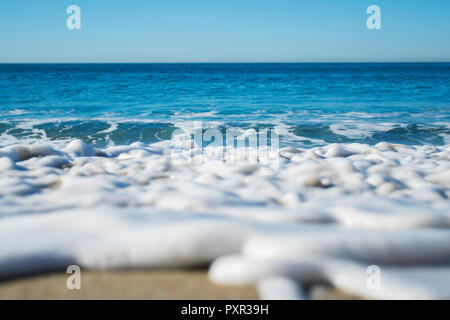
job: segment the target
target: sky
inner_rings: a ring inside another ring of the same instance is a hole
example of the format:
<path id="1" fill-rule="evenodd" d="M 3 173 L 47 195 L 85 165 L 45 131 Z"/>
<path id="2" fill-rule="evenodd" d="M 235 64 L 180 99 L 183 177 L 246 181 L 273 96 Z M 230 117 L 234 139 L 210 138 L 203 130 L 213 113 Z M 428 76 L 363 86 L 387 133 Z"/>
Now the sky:
<path id="1" fill-rule="evenodd" d="M 450 61 L 450 0 L 228 0 L 37 0 L 1 0 L 0 5 L 0 62 L 245 62 L 317 62 Z M 81 30 L 70 30 L 66 27 L 67 7 L 74 4 L 81 8 Z M 381 30 L 369 30 L 365 24 L 369 15 L 365 11 L 369 5 L 378 5 L 381 10 Z"/>

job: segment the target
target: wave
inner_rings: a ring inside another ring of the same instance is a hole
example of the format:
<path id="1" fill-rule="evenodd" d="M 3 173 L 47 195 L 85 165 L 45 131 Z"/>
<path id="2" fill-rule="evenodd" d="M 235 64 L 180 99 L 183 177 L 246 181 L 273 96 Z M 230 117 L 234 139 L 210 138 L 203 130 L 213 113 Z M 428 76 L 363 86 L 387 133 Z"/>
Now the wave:
<path id="1" fill-rule="evenodd" d="M 179 135 L 177 140 L 164 140 L 149 145 L 139 142 L 121 146 L 95 147 L 73 139 L 65 146 L 56 148 L 43 144 L 0 147 L 0 277 L 5 278 L 53 270 L 63 270 L 72 264 L 91 269 L 126 268 L 150 268 L 210 266 L 209 277 L 217 284 L 249 284 L 258 286 L 261 296 L 301 298 L 290 290 L 270 291 L 270 279 L 284 279 L 302 291 L 304 286 L 326 282 L 340 289 L 366 298 L 399 299 L 448 299 L 450 274 L 449 234 L 450 222 L 450 146 L 412 146 L 382 142 L 375 145 L 361 144 L 330 144 L 318 147 L 286 147 L 275 150 L 276 157 L 263 157 L 253 148 L 234 148 L 230 154 L 220 146 L 200 147 Z M 373 290 L 367 286 L 367 267 L 375 265 L 382 274 L 380 290 Z M 108 131 L 108 125 L 96 122 L 95 131 Z"/>
<path id="2" fill-rule="evenodd" d="M 331 143 L 364 143 L 373 145 L 383 141 L 391 143 L 399 143 L 409 145 L 448 145 L 450 134 L 450 128 L 447 122 L 438 122 L 429 124 L 381 122 L 360 121 L 360 119 L 335 122 L 328 122 L 311 120 L 301 123 L 289 121 L 278 121 L 274 119 L 263 121 L 225 121 L 210 120 L 201 122 L 204 129 L 217 128 L 224 134 L 227 130 L 246 130 L 253 129 L 257 131 L 264 129 L 278 130 L 280 135 L 280 144 L 284 146 L 298 145 L 305 146 L 319 146 Z M 99 148 L 111 145 L 126 145 L 134 142 L 153 143 L 171 139 L 173 132 L 178 129 L 192 131 L 195 122 L 200 120 L 187 121 L 175 118 L 166 121 L 156 120 L 122 119 L 101 118 L 95 119 L 78 119 L 74 118 L 62 120 L 56 119 L 4 121 L 0 123 L 0 146 L 22 143 L 28 144 L 45 142 L 57 146 L 61 146 L 73 139 L 80 139 Z"/>

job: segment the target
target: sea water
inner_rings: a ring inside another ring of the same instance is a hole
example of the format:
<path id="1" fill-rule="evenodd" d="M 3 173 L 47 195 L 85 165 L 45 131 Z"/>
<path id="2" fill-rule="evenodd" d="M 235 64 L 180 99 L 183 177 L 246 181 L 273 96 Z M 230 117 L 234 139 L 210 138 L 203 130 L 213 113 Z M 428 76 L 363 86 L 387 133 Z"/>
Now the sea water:
<path id="1" fill-rule="evenodd" d="M 211 280 L 219 284 L 255 284 L 263 298 L 308 298 L 311 286 L 325 283 L 366 298 L 450 298 L 450 63 L 400 64 L 0 64 L 0 277 L 5 278 L 52 270 L 63 270 L 72 264 L 94 269 L 123 268 L 150 268 L 208 266 Z M 229 154 L 223 145 L 193 143 L 195 123 L 225 133 L 231 129 L 244 138 L 263 130 L 275 131 L 279 144 L 268 146 L 270 156 L 261 156 L 261 145 L 242 145 Z"/>
<path id="2" fill-rule="evenodd" d="M 382 141 L 412 145 L 443 145 L 449 143 L 450 95 L 450 63 L 398 64 L 317 64 L 46 64 L 0 65 L 0 145 L 38 141 L 54 142 L 79 138 L 96 146 L 129 144 L 137 141 L 151 143 L 170 138 L 179 121 L 198 120 L 214 123 L 218 126 L 244 128 L 277 127 L 281 130 L 283 143 L 299 146 L 315 146 L 330 143 L 347 143 L 356 142 L 374 144 Z"/>

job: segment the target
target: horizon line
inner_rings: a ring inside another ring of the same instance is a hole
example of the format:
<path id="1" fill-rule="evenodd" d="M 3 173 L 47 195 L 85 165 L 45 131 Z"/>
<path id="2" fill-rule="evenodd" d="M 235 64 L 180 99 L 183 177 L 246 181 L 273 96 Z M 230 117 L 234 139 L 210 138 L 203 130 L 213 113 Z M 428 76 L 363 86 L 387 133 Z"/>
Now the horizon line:
<path id="1" fill-rule="evenodd" d="M 385 64 L 394 63 L 450 63 L 450 60 L 430 60 L 413 60 L 409 61 L 405 60 L 406 61 L 246 61 L 234 61 L 236 62 L 228 61 L 192 61 L 178 62 L 174 61 L 160 62 L 96 62 L 27 62 L 4 62 L 0 61 L 0 64 L 68 64 L 328 64 L 380 64 L 387 63 Z"/>

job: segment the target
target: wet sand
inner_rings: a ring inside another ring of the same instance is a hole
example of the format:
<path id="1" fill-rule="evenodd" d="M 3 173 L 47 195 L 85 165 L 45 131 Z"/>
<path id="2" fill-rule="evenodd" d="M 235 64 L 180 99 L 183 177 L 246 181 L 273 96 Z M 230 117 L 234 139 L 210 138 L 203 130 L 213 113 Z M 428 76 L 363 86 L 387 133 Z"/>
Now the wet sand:
<path id="1" fill-rule="evenodd" d="M 215 285 L 208 280 L 206 271 L 187 271 L 178 270 L 170 271 L 138 271 L 83 271 L 81 278 L 81 290 L 68 290 L 65 283 L 69 275 L 65 273 L 58 273 L 34 276 L 0 282 L 0 299 L 159 299 L 163 300 L 182 299 L 257 299 L 258 297 L 255 289 L 250 287 L 227 287 Z"/>
<path id="2" fill-rule="evenodd" d="M 203 299 L 208 300 L 212 299 L 225 300 L 254 300 L 259 298 L 255 288 L 246 286 L 218 286 L 209 281 L 207 274 L 204 270 L 170 270 L 152 271 L 137 270 L 133 271 L 82 271 L 81 290 L 68 290 L 65 283 L 69 275 L 65 273 L 55 273 L 15 279 L 0 282 L 0 300 L 13 299 L 24 299 L 28 300 L 43 299 L 66 299 L 73 300 L 112 299 L 125 300 L 132 299 L 167 300 L 190 299 L 198 300 Z M 355 299 L 357 298 L 335 290 L 329 290 L 324 287 L 319 290 L 314 290 L 313 299 Z"/>

